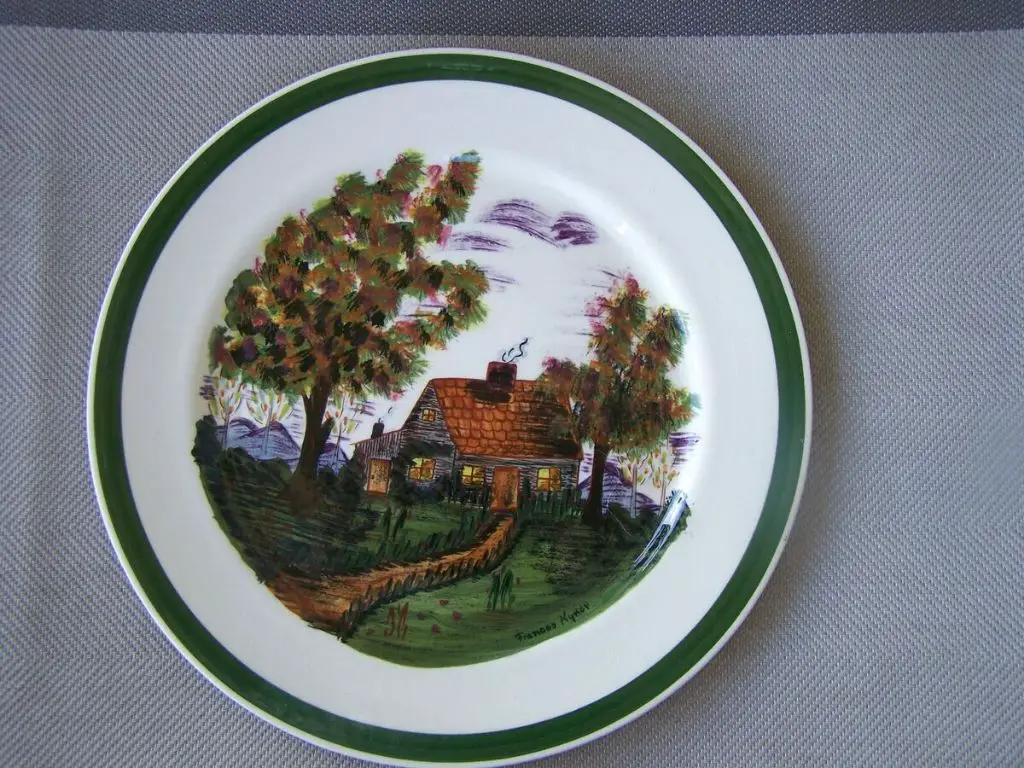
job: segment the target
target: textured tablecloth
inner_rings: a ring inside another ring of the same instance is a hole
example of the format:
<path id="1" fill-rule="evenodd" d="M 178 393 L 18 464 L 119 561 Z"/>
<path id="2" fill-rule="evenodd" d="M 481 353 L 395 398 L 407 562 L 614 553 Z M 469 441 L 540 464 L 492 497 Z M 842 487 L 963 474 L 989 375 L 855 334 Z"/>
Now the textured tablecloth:
<path id="1" fill-rule="evenodd" d="M 550 766 L 953 764 L 1012 765 L 1024 762 L 1024 291 L 1024 3 L 772 3 L 709 1 L 684 9 L 669 3 L 544 3 L 320 3 L 28 2 L 0 0 L 0 95 L 0 246 L 4 308 L 0 330 L 3 482 L 0 486 L 0 696 L 0 764 L 29 766 L 353 766 L 359 763 L 291 738 L 230 702 L 173 650 L 134 596 L 107 542 L 90 484 L 84 432 L 84 397 L 90 341 L 104 289 L 132 228 L 167 178 L 216 128 L 271 91 L 325 67 L 371 53 L 438 44 L 490 47 L 544 57 L 607 80 L 656 108 L 701 144 L 740 187 L 767 226 L 791 278 L 806 323 L 815 388 L 814 445 L 804 501 L 788 547 L 764 596 L 735 637 L 702 673 L 655 711 L 601 741 L 544 762 Z"/>

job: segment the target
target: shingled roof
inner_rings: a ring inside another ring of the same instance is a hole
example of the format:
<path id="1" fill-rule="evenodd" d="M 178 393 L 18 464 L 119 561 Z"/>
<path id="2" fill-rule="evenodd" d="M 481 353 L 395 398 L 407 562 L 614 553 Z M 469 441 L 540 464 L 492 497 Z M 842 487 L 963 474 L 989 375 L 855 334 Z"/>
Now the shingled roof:
<path id="1" fill-rule="evenodd" d="M 559 436 L 553 428 L 557 422 L 568 415 L 565 406 L 543 395 L 536 386 L 536 381 L 516 380 L 510 390 L 494 387 L 481 379 L 441 378 L 430 380 L 426 386 L 434 389 L 449 433 L 459 452 L 465 455 L 528 459 L 582 459 L 583 453 L 580 444 L 571 438 Z"/>

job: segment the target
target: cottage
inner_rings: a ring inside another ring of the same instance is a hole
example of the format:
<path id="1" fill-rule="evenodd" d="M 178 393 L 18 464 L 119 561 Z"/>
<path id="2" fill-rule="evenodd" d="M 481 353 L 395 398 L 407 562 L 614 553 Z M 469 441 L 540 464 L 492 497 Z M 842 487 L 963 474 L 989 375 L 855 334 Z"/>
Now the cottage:
<path id="1" fill-rule="evenodd" d="M 386 494 L 391 481 L 393 460 L 404 451 L 410 461 L 408 477 L 414 484 L 428 485 L 445 476 L 456 477 L 463 487 L 490 485 L 492 511 L 515 510 L 524 481 L 534 493 L 576 488 L 582 452 L 580 444 L 557 427 L 569 415 L 565 406 L 542 393 L 534 381 L 517 379 L 517 367 L 514 363 L 490 362 L 485 379 L 441 378 L 430 380 L 401 428 L 385 432 L 383 422 L 375 424 L 370 437 L 354 444 L 354 452 L 366 466 L 367 492 Z"/>

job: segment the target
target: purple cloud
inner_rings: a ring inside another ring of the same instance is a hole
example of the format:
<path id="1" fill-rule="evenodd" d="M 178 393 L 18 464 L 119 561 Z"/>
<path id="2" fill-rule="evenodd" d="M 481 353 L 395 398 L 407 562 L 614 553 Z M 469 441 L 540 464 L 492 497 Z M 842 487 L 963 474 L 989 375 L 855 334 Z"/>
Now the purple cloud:
<path id="1" fill-rule="evenodd" d="M 591 244 L 597 240 L 596 228 L 591 221 L 581 214 L 563 211 L 558 217 L 552 217 L 533 202 L 523 199 L 509 199 L 496 203 L 480 220 L 485 223 L 509 227 L 550 244 L 563 248 L 571 246 Z"/>
<path id="2" fill-rule="evenodd" d="M 553 243 L 550 217 L 531 201 L 520 199 L 511 199 L 497 203 L 482 219 L 483 222 L 510 227 L 536 238 Z"/>
<path id="3" fill-rule="evenodd" d="M 506 249 L 509 245 L 503 240 L 478 232 L 456 232 L 449 238 L 446 249 L 452 250 L 497 252 Z"/>
<path id="4" fill-rule="evenodd" d="M 561 245 L 588 245 L 597 241 L 597 231 L 593 224 L 585 217 L 580 214 L 572 213 L 563 213 L 557 218 L 552 226 L 555 240 Z"/>

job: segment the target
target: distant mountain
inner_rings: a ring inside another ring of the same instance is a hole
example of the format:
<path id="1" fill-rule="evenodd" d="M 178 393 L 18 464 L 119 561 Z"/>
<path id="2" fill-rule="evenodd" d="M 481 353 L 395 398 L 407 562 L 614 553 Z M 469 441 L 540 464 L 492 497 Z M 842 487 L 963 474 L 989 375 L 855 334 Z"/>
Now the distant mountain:
<path id="1" fill-rule="evenodd" d="M 321 468 L 327 468 L 335 472 L 348 462 L 344 446 L 336 454 L 337 444 L 328 440 L 317 464 Z"/>
<path id="2" fill-rule="evenodd" d="M 248 419 L 240 417 L 231 420 L 226 447 L 241 448 L 254 459 L 263 460 L 276 458 L 285 461 L 293 471 L 298 463 L 300 447 L 282 424 L 276 421 L 271 424 L 269 431 Z M 343 448 L 336 457 L 336 443 L 329 441 L 321 455 L 318 464 L 320 468 L 327 468 L 334 471 L 348 461 Z M 217 433 L 223 444 L 225 428 L 222 424 L 217 428 Z"/>
<path id="3" fill-rule="evenodd" d="M 628 510 L 632 510 L 632 486 L 626 482 L 622 475 L 622 471 L 614 457 L 609 457 L 606 466 L 603 480 L 602 503 L 602 509 L 606 511 L 612 503 L 616 503 Z M 658 503 L 639 490 L 636 495 L 636 514 L 650 510 L 657 511 Z M 587 476 L 579 484 L 579 488 L 582 498 L 588 498 L 591 485 L 591 477 Z"/>

